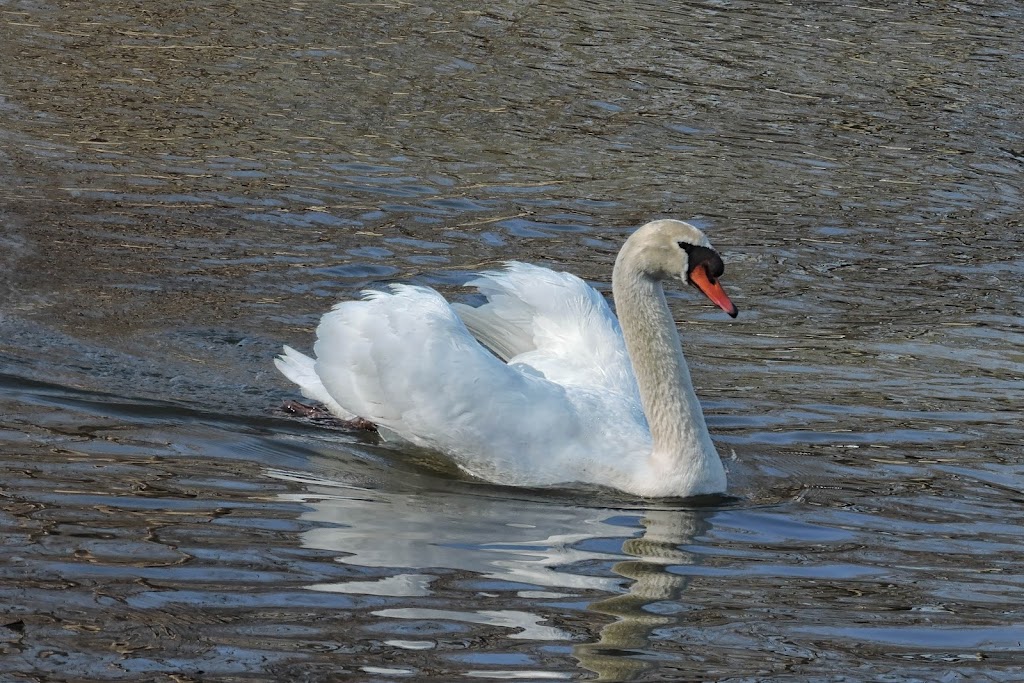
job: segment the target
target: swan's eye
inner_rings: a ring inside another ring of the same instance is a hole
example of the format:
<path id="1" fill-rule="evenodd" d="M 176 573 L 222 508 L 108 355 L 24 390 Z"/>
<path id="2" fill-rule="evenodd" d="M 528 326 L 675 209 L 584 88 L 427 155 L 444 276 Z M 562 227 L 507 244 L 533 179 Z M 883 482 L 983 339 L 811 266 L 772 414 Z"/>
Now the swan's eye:
<path id="1" fill-rule="evenodd" d="M 710 275 L 713 279 L 717 279 L 723 275 L 725 270 L 723 261 L 717 253 L 713 252 L 713 257 L 706 262 L 706 267 Z"/>
<path id="2" fill-rule="evenodd" d="M 710 278 L 716 279 L 724 273 L 724 264 L 717 252 L 710 248 L 681 241 L 678 245 L 685 250 L 688 256 L 688 263 L 687 276 L 696 266 L 704 264 Z"/>

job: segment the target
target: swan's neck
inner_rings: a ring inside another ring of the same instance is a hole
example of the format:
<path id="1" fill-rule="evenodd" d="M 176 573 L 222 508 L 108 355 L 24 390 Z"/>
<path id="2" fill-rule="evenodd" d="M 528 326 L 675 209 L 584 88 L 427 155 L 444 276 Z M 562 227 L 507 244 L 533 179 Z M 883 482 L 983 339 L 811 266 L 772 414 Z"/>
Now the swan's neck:
<path id="1" fill-rule="evenodd" d="M 689 371 L 683 355 L 679 336 L 659 280 L 629 265 L 629 258 L 620 258 L 616 263 L 613 275 L 613 293 L 622 330 L 637 380 L 642 403 L 653 441 L 652 466 L 664 471 L 669 476 L 681 476 L 692 484 L 702 483 L 696 493 L 724 491 L 725 475 L 721 461 L 711 440 L 701 408 L 693 388 Z"/>

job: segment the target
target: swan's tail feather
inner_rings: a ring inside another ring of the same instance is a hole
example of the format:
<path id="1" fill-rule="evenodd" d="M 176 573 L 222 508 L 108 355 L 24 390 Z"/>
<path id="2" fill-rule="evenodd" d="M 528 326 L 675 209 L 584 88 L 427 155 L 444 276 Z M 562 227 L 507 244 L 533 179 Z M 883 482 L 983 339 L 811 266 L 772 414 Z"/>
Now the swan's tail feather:
<path id="1" fill-rule="evenodd" d="M 341 407 L 325 388 L 316 372 L 314 359 L 286 345 L 283 349 L 283 353 L 274 359 L 274 363 L 278 370 L 288 379 L 299 386 L 301 394 L 306 398 L 320 402 L 333 414 L 343 420 L 355 420 L 357 416 Z"/>

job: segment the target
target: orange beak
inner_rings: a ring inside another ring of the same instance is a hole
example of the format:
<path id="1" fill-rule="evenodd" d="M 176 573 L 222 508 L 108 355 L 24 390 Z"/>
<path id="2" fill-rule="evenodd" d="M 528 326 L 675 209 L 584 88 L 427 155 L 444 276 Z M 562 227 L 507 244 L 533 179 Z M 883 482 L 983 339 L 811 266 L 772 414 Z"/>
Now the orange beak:
<path id="1" fill-rule="evenodd" d="M 706 265 L 702 263 L 694 268 L 690 273 L 689 280 L 693 284 L 713 302 L 729 315 L 734 318 L 738 315 L 738 308 L 733 304 L 717 279 L 711 277 L 707 270 Z"/>

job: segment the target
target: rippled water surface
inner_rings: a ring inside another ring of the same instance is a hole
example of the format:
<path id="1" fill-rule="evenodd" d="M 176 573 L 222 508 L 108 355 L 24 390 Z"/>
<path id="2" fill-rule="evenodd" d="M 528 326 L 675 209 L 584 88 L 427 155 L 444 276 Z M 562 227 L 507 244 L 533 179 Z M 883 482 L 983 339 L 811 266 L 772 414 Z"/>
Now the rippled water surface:
<path id="1" fill-rule="evenodd" d="M 446 4 L 220 1 L 160 3 L 0 0 L 0 680 L 272 681 L 633 680 L 1011 681 L 1024 679 L 1024 376 L 1022 192 L 1024 185 L 1024 11 L 1017 2 L 813 3 Z M 699 395 L 730 472 L 731 498 L 707 504 L 636 500 L 605 491 L 516 491 L 470 481 L 439 461 L 324 422 L 286 415 L 277 407 L 297 395 L 270 365 L 282 342 L 308 351 L 318 317 L 335 302 L 391 280 L 428 284 L 457 299 L 470 272 L 512 258 L 569 269 L 607 290 L 616 248 L 632 228 L 658 215 L 687 219 L 706 229 L 726 261 L 725 285 L 743 312 L 735 322 L 685 291 L 671 294 Z"/>

